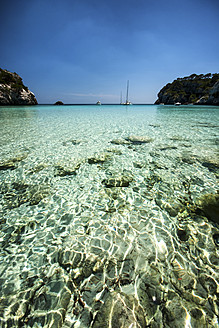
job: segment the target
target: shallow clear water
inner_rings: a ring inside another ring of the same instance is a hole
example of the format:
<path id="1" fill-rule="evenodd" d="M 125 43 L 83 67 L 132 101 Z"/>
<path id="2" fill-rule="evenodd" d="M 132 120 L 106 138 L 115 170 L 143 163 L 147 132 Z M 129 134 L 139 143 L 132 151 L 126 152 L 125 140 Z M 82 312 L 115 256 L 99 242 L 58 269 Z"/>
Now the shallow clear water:
<path id="1" fill-rule="evenodd" d="M 201 298 L 212 297 L 209 290 L 207 296 L 199 295 L 198 278 L 201 272 L 207 276 L 211 276 L 218 289 L 218 249 L 213 236 L 217 236 L 218 230 L 217 224 L 208 220 L 203 214 L 197 215 L 197 205 L 201 196 L 218 193 L 218 181 L 219 107 L 134 105 L 130 106 L 96 106 L 45 106 L 0 108 L 0 142 L 1 146 L 0 165 L 1 192 L 0 197 L 1 224 L 0 239 L 1 244 L 0 257 L 1 294 L 0 317 L 2 326 L 47 327 L 101 327 L 102 307 L 122 293 L 125 303 L 130 304 L 130 297 L 135 299 L 147 325 L 157 321 L 161 312 L 161 295 L 166 302 L 170 301 L 168 290 L 175 294 L 184 314 L 181 318 L 176 318 L 168 327 L 194 327 L 198 324 L 206 324 L 204 316 L 192 316 L 194 306 L 208 315 L 210 310 L 202 304 Z M 212 306 L 208 327 L 217 327 L 216 310 Z M 188 302 L 189 284 L 192 296 L 195 288 L 198 298 Z M 126 325 L 136 324 L 134 309 Z M 180 237 L 179 231 L 189 232 L 189 237 Z M 148 290 L 142 287 L 148 281 Z M 153 309 L 147 313 L 145 307 Z M 167 320 L 163 313 L 163 322 Z M 167 327 L 164 322 L 160 327 Z"/>

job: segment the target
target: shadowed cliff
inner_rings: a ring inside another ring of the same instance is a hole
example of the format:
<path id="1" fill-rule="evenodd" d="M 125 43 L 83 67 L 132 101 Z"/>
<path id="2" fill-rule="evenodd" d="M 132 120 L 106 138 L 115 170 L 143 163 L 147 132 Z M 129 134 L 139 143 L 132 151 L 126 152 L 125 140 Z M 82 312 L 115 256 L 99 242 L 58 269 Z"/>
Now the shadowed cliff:
<path id="1" fill-rule="evenodd" d="M 158 94 L 158 98 L 155 104 L 174 104 L 178 102 L 182 104 L 187 104 L 210 105 L 219 105 L 219 74 L 217 73 L 213 74 L 210 73 L 206 74 L 201 74 L 199 75 L 193 74 L 187 77 L 182 78 L 178 78 L 171 83 L 169 83 L 160 90 Z"/>

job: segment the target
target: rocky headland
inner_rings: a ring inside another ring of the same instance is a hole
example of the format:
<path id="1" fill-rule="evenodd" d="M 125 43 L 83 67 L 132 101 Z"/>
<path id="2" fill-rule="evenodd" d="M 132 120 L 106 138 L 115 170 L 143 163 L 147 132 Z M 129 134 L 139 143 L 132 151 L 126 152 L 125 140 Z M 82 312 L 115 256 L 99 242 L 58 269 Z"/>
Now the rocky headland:
<path id="1" fill-rule="evenodd" d="M 0 68 L 0 106 L 21 105 L 36 105 L 37 101 L 34 94 L 24 85 L 21 77 L 16 73 L 12 73 L 6 70 Z"/>
<path id="2" fill-rule="evenodd" d="M 171 105 L 177 103 L 185 104 L 208 105 L 219 105 L 219 74 L 217 73 L 213 74 L 209 73 L 207 74 L 201 74 L 199 75 L 193 74 L 187 77 L 178 78 L 171 83 L 169 83 L 160 90 L 158 94 L 158 98 L 154 104 L 166 104 Z"/>

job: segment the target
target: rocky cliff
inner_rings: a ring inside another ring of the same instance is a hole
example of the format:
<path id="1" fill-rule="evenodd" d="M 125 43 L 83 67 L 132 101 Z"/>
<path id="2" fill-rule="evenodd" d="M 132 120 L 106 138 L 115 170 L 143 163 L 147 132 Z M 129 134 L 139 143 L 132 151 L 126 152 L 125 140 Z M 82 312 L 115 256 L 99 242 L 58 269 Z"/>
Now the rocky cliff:
<path id="1" fill-rule="evenodd" d="M 18 74 L 7 71 L 0 68 L 0 105 L 36 105 L 37 101 L 34 94 L 23 84 L 22 79 Z"/>
<path id="2" fill-rule="evenodd" d="M 162 103 L 167 104 L 174 104 L 178 102 L 182 104 L 187 104 L 212 105 L 219 105 L 219 74 L 217 73 L 213 74 L 210 73 L 206 74 L 201 74 L 199 75 L 193 74 L 187 77 L 177 79 L 163 87 L 158 94 L 158 98 L 155 104 L 160 104 Z"/>

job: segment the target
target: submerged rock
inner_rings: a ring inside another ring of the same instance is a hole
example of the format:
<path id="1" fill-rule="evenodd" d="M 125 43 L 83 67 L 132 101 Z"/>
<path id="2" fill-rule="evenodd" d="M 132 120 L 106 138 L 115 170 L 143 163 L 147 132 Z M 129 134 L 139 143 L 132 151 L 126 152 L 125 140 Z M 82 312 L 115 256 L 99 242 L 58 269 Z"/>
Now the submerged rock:
<path id="1" fill-rule="evenodd" d="M 63 144 L 63 146 L 67 146 L 71 144 L 72 145 L 78 145 L 82 143 L 82 140 L 72 139 L 68 139 L 70 140 L 65 141 L 61 144 Z"/>
<path id="2" fill-rule="evenodd" d="M 177 135 L 173 135 L 175 136 L 170 137 L 170 140 L 175 141 L 186 141 L 188 140 L 184 137 Z"/>
<path id="3" fill-rule="evenodd" d="M 125 178 L 126 177 L 123 177 L 119 178 L 111 178 L 103 180 L 103 184 L 107 187 L 109 188 L 116 187 L 128 187 L 130 183 L 130 180 Z"/>
<path id="4" fill-rule="evenodd" d="M 3 161 L 0 162 L 0 170 L 5 170 L 9 169 L 12 170 L 17 168 L 18 167 L 18 163 L 25 159 L 28 156 L 25 152 L 24 154 L 19 155 L 16 157 Z"/>
<path id="5" fill-rule="evenodd" d="M 146 163 L 145 162 L 137 161 L 135 162 L 133 162 L 133 166 L 136 168 L 139 168 L 140 169 L 146 166 Z"/>
<path id="6" fill-rule="evenodd" d="M 125 294 L 120 292 L 114 291 L 108 295 L 104 303 L 98 313 L 91 328 L 128 328 L 133 327 L 145 328 L 147 327 L 144 315 L 143 309 L 135 298 L 134 296 Z"/>
<path id="7" fill-rule="evenodd" d="M 217 233 L 213 235 L 213 239 L 215 243 L 216 246 L 219 246 L 219 233 Z"/>
<path id="8" fill-rule="evenodd" d="M 123 152 L 119 149 L 115 148 L 109 148 L 106 150 L 109 154 L 110 153 L 117 155 L 121 155 L 122 153 Z"/>
<path id="9" fill-rule="evenodd" d="M 133 180 L 133 176 L 131 174 L 127 173 L 121 173 L 123 174 L 118 174 L 114 176 L 113 175 L 108 178 L 103 180 L 102 182 L 107 188 L 120 187 L 128 187 Z"/>
<path id="10" fill-rule="evenodd" d="M 219 194 L 207 194 L 198 199 L 196 204 L 199 210 L 201 210 L 208 219 L 219 224 Z"/>
<path id="11" fill-rule="evenodd" d="M 170 216 L 173 217 L 178 216 L 176 215 L 184 209 L 184 206 L 177 198 L 171 197 L 168 199 L 164 199 L 163 197 L 163 193 L 158 191 L 157 194 L 155 201 L 157 205 L 161 207 L 163 210 L 167 211 Z"/>
<path id="12" fill-rule="evenodd" d="M 192 165 L 196 162 L 198 161 L 197 157 L 193 156 L 189 154 L 186 154 L 182 157 L 178 159 L 187 164 L 188 164 Z"/>
<path id="13" fill-rule="evenodd" d="M 50 193 L 50 187 L 47 185 L 29 185 L 22 183 L 13 183 L 13 184 L 9 186 L 5 186 L 6 190 L 2 190 L 4 195 L 3 197 L 5 206 L 10 209 L 16 208 L 22 205 L 23 204 L 27 203 L 27 205 L 37 205 L 43 198 L 47 197 Z"/>
<path id="14" fill-rule="evenodd" d="M 34 167 L 27 172 L 30 174 L 37 173 L 45 169 L 46 167 L 47 169 L 47 164 L 42 163 L 40 164 L 39 164 Z"/>
<path id="15" fill-rule="evenodd" d="M 210 172 L 217 173 L 219 172 L 219 164 L 217 162 L 209 161 L 204 161 L 202 164 L 202 166 L 207 167 Z"/>
<path id="16" fill-rule="evenodd" d="M 178 238 L 182 241 L 187 241 L 189 238 L 190 231 L 187 229 L 178 229 L 177 234 Z"/>
<path id="17" fill-rule="evenodd" d="M 12 170 L 17 168 L 17 162 L 13 160 L 10 160 L 6 161 L 0 162 L 0 170 L 5 170 L 9 169 Z"/>
<path id="18" fill-rule="evenodd" d="M 153 139 L 147 136 L 140 136 L 131 135 L 125 139 L 133 144 L 138 144 L 149 143 L 153 141 Z"/>
<path id="19" fill-rule="evenodd" d="M 170 150 L 174 150 L 178 148 L 175 146 L 170 146 L 168 145 L 160 148 L 159 149 L 159 150 L 163 151 Z"/>
<path id="20" fill-rule="evenodd" d="M 115 139 L 111 141 L 112 144 L 119 145 L 130 145 L 131 143 L 131 142 L 124 139 Z"/>
<path id="21" fill-rule="evenodd" d="M 83 162 L 77 162 L 73 163 L 69 163 L 65 165 L 60 164 L 55 166 L 55 176 L 59 176 L 64 177 L 62 176 L 76 175 L 77 170 L 79 169 L 82 163 Z"/>
<path id="22" fill-rule="evenodd" d="M 88 163 L 91 164 L 102 164 L 108 160 L 112 159 L 111 158 L 111 155 L 108 153 L 99 153 L 101 154 L 96 154 L 93 156 L 88 158 Z"/>

